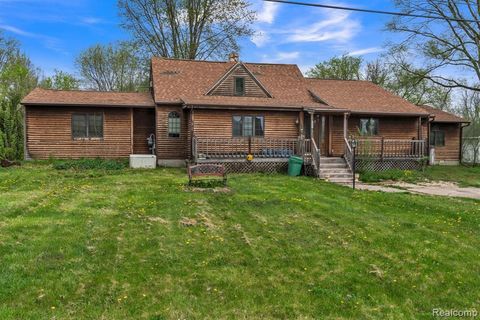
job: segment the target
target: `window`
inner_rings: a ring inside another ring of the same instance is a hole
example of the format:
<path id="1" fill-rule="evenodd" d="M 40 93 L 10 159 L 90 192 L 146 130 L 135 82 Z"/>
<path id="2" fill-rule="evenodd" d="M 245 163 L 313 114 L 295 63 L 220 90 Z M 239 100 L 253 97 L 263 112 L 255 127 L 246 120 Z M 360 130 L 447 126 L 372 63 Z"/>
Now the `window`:
<path id="1" fill-rule="evenodd" d="M 180 136 L 181 122 L 180 115 L 176 112 L 170 112 L 168 116 L 168 136 L 171 137 L 178 137 Z"/>
<path id="2" fill-rule="evenodd" d="M 260 137 L 264 136 L 264 116 L 232 116 L 232 135 L 235 137 L 244 137 L 253 136 Z"/>
<path id="3" fill-rule="evenodd" d="M 241 77 L 235 77 L 234 80 L 234 91 L 235 95 L 240 96 L 244 96 L 245 94 L 245 78 Z"/>
<path id="4" fill-rule="evenodd" d="M 379 120 L 375 118 L 363 118 L 361 119 L 360 120 L 360 126 L 359 131 L 360 129 L 360 135 L 365 136 L 371 136 L 378 135 Z"/>
<path id="5" fill-rule="evenodd" d="M 72 114 L 72 137 L 75 139 L 84 139 L 99 138 L 103 138 L 103 113 L 86 113 L 82 114 Z"/>
<path id="6" fill-rule="evenodd" d="M 433 129 L 431 132 L 430 139 L 430 145 L 438 147 L 442 147 L 445 146 L 445 131 L 437 129 Z"/>

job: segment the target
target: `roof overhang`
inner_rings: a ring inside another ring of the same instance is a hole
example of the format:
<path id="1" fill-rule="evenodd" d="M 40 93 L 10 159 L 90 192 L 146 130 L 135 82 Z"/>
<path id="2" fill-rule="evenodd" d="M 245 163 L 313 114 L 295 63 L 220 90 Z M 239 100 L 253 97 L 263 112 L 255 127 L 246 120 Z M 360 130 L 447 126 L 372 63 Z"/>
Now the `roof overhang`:
<path id="1" fill-rule="evenodd" d="M 369 111 L 351 111 L 352 116 L 353 115 L 375 115 L 385 117 L 391 116 L 395 116 L 400 117 L 400 116 L 409 117 L 423 117 L 427 118 L 431 115 L 427 113 L 416 113 L 396 112 L 389 112 Z"/>
<path id="2" fill-rule="evenodd" d="M 27 107 L 30 106 L 34 106 L 55 107 L 90 107 L 88 108 L 95 107 L 120 108 L 155 108 L 155 105 L 136 105 L 128 104 L 130 105 L 114 104 L 81 104 L 59 103 L 46 103 L 48 102 L 42 103 L 32 103 L 28 102 L 30 103 L 21 103 L 22 105 Z"/>
<path id="3" fill-rule="evenodd" d="M 226 105 L 204 104 L 197 104 L 194 103 L 190 104 L 184 104 L 182 108 L 191 109 L 203 109 L 226 110 L 250 110 L 273 111 L 301 111 L 303 107 L 293 106 L 275 106 L 261 105 L 257 106 L 253 105 Z"/>

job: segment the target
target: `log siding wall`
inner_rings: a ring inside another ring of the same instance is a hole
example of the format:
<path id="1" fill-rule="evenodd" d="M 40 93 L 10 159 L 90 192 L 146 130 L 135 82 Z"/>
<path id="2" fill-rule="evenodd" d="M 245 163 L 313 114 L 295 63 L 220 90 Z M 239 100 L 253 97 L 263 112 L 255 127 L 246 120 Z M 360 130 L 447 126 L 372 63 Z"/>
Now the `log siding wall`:
<path id="1" fill-rule="evenodd" d="M 68 107 L 26 106 L 26 132 L 27 150 L 30 157 L 34 159 L 46 159 L 50 157 L 63 158 L 93 158 L 97 157 L 108 158 L 115 158 L 128 157 L 131 152 L 131 113 L 130 108 L 106 108 Z M 85 113 L 87 112 L 103 112 L 104 116 L 104 134 L 103 139 L 87 140 L 73 140 L 71 128 L 72 113 Z"/>
<path id="2" fill-rule="evenodd" d="M 296 123 L 299 115 L 299 112 L 283 112 L 267 111 L 225 110 L 216 110 L 194 109 L 194 133 L 196 137 L 203 138 L 213 137 L 218 138 L 232 138 L 232 116 L 237 115 L 263 115 L 265 120 L 264 138 L 290 138 L 294 139 L 298 138 L 298 127 Z"/>
<path id="3" fill-rule="evenodd" d="M 156 122 L 157 126 L 156 131 L 156 141 L 157 155 L 158 159 L 173 160 L 177 160 L 186 159 L 188 156 L 188 150 L 189 148 L 187 143 L 188 131 L 188 122 L 189 116 L 188 111 L 183 110 L 181 106 L 174 106 L 160 105 L 156 107 Z M 168 137 L 168 114 L 175 111 L 180 115 L 181 127 L 180 137 Z"/>
<path id="4" fill-rule="evenodd" d="M 245 80 L 245 96 L 254 97 L 268 97 L 264 91 L 250 75 L 242 66 L 238 66 L 235 70 L 214 89 L 211 93 L 211 95 L 222 96 L 234 96 L 234 77 L 243 77 Z"/>
<path id="5" fill-rule="evenodd" d="M 460 151 L 460 124 L 454 123 L 437 123 L 433 122 L 432 126 L 438 127 L 439 130 L 445 131 L 445 146 L 441 147 L 437 146 L 433 148 L 435 148 L 435 161 L 438 162 L 446 161 L 449 162 L 454 162 L 459 161 Z"/>

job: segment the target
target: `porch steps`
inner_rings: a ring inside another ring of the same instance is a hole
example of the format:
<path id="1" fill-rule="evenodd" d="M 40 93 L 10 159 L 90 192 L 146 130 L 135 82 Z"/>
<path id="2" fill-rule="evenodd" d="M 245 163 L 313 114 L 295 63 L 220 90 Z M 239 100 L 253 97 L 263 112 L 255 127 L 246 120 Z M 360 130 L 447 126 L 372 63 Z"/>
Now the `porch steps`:
<path id="1" fill-rule="evenodd" d="M 352 184 L 353 175 L 351 171 L 343 158 L 337 157 L 321 157 L 320 162 L 320 179 L 339 184 L 348 185 Z"/>

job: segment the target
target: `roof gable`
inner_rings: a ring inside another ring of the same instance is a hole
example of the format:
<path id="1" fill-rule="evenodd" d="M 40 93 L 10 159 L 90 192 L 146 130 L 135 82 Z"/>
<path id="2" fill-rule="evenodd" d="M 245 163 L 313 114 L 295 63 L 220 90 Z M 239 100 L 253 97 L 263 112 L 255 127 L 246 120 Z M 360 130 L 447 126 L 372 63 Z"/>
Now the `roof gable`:
<path id="1" fill-rule="evenodd" d="M 158 58 L 152 58 L 152 74 L 154 98 L 157 104 L 189 104 L 185 101 L 201 101 L 212 98 L 216 101 L 222 97 L 217 95 L 205 95 L 230 71 L 235 70 L 236 62 L 223 62 Z M 232 100 L 242 99 L 246 105 L 254 105 L 258 99 L 264 99 L 271 100 L 268 105 L 282 105 L 300 108 L 306 106 L 318 105 L 306 88 L 306 84 L 303 75 L 296 65 L 286 64 L 251 63 L 241 63 L 245 69 L 271 97 L 267 95 L 256 96 L 222 96 L 226 105 Z"/>
<path id="2" fill-rule="evenodd" d="M 245 79 L 245 97 L 253 97 L 272 98 L 272 96 L 267 90 L 254 75 L 248 69 L 243 63 L 239 62 L 231 67 L 208 91 L 205 95 L 226 96 L 235 96 L 234 88 L 234 84 L 235 78 L 240 77 Z"/>

